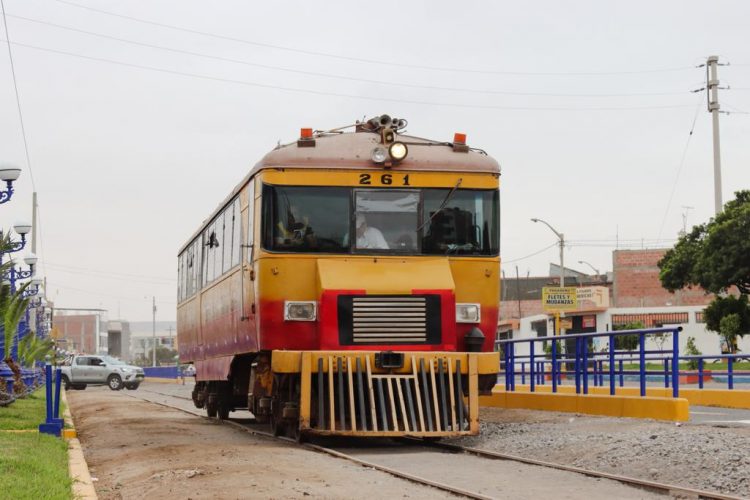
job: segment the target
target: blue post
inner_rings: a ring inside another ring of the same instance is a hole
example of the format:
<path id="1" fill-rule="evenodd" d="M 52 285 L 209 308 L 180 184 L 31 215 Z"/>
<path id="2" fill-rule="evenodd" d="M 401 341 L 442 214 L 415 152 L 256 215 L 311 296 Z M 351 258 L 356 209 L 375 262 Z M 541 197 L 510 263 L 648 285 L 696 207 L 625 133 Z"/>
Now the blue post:
<path id="1" fill-rule="evenodd" d="M 703 389 L 704 383 L 703 379 L 704 377 L 704 373 L 703 358 L 699 358 L 698 362 L 699 384 L 699 389 Z"/>
<path id="2" fill-rule="evenodd" d="M 509 373 L 509 348 L 510 344 L 505 344 L 503 353 L 504 361 L 505 388 L 506 392 L 510 392 Z"/>
<path id="3" fill-rule="evenodd" d="M 510 386 L 511 384 L 511 391 L 515 391 L 515 344 L 510 344 L 510 365 L 511 381 Z"/>
<path id="4" fill-rule="evenodd" d="M 587 339 L 585 338 L 581 338 L 582 359 L 582 363 L 583 389 L 583 393 L 588 395 L 588 350 Z"/>
<path id="5" fill-rule="evenodd" d="M 576 337 L 576 357 L 575 361 L 576 383 L 576 394 L 581 394 L 581 339 Z"/>
<path id="6" fill-rule="evenodd" d="M 672 364 L 672 381 L 673 397 L 676 398 L 679 396 L 679 333 L 680 329 L 678 328 L 672 331 L 673 341 Z"/>
<path id="7" fill-rule="evenodd" d="M 603 385 L 604 379 L 603 364 L 603 360 L 600 360 L 599 363 L 599 386 L 602 387 Z"/>
<path id="8" fill-rule="evenodd" d="M 522 384 L 525 384 L 525 362 L 523 362 L 521 363 L 522 373 Z M 533 376 L 533 372 L 532 370 L 531 375 L 529 376 Z"/>
<path id="9" fill-rule="evenodd" d="M 53 415 L 52 373 L 52 367 L 48 362 L 45 366 L 46 402 L 46 423 L 52 423 Z"/>
<path id="10" fill-rule="evenodd" d="M 552 344 L 552 349 L 551 353 L 552 353 L 551 369 L 552 387 L 552 392 L 555 393 L 557 392 L 558 379 L 557 360 L 557 344 L 554 340 Z"/>
<path id="11" fill-rule="evenodd" d="M 535 393 L 535 387 L 536 383 L 535 376 L 536 372 L 535 368 L 535 351 L 534 347 L 535 343 L 533 340 L 529 343 L 530 347 L 530 391 Z"/>
<path id="12" fill-rule="evenodd" d="M 610 395 L 615 395 L 616 391 L 615 386 L 615 376 L 614 341 L 614 335 L 609 335 L 609 375 Z"/>
<path id="13" fill-rule="evenodd" d="M 669 388 L 669 384 L 668 365 L 668 360 L 666 357 L 663 361 L 664 381 L 664 386 L 665 388 Z"/>
<path id="14" fill-rule="evenodd" d="M 728 358 L 727 373 L 728 377 L 728 389 L 732 390 L 734 388 L 733 379 L 733 360 L 730 356 L 730 358 Z"/>
<path id="15" fill-rule="evenodd" d="M 55 390 L 54 407 L 53 422 L 61 426 L 63 425 L 64 421 L 59 417 L 60 407 L 61 378 L 61 368 L 57 367 L 55 371 Z"/>
<path id="16" fill-rule="evenodd" d="M 48 362 L 45 366 L 46 398 L 46 421 L 39 425 L 39 432 L 42 433 L 51 434 L 56 436 L 60 436 L 62 427 L 60 424 L 54 422 L 53 411 L 52 386 L 52 367 Z"/>
<path id="17" fill-rule="evenodd" d="M 539 377 L 540 381 L 540 385 L 545 385 L 545 362 L 541 360 L 540 364 Z"/>
<path id="18" fill-rule="evenodd" d="M 624 376 L 623 361 L 621 358 L 619 361 L 619 383 L 620 387 L 624 387 Z"/>
<path id="19" fill-rule="evenodd" d="M 645 336 L 642 332 L 639 335 L 639 366 L 640 388 L 640 394 L 642 397 L 646 395 L 646 379 L 645 350 Z"/>

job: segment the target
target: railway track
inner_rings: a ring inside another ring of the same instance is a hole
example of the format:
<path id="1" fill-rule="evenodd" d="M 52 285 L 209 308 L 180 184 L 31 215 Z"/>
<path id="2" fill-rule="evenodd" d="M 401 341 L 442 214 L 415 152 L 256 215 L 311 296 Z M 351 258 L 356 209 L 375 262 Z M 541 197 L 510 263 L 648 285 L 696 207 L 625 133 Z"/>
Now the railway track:
<path id="1" fill-rule="evenodd" d="M 723 500 L 743 500 L 739 497 L 651 481 L 517 456 L 447 443 L 427 442 L 418 439 L 406 438 L 395 440 L 396 444 L 390 446 L 374 445 L 372 441 L 364 440 L 355 441 L 355 448 L 338 445 L 330 446 L 311 443 L 298 443 L 289 438 L 276 436 L 264 429 L 264 425 L 245 422 L 240 419 L 229 419 L 221 422 L 254 435 L 274 440 L 279 440 L 314 451 L 350 461 L 419 484 L 428 486 L 466 498 L 481 499 L 496 498 L 490 495 L 458 485 L 432 479 L 423 474 L 410 471 L 396 460 L 397 466 L 383 464 L 383 460 L 393 460 L 393 456 L 403 456 L 407 446 L 417 448 L 421 451 L 476 457 L 483 460 L 497 461 L 523 464 L 571 474 L 576 474 L 599 480 L 608 480 L 634 488 L 634 495 L 640 492 L 676 498 Z M 192 407 L 192 400 L 187 397 L 141 388 L 137 391 L 125 392 L 129 396 L 207 419 L 204 412 Z M 143 397 L 144 392 L 154 396 Z"/>

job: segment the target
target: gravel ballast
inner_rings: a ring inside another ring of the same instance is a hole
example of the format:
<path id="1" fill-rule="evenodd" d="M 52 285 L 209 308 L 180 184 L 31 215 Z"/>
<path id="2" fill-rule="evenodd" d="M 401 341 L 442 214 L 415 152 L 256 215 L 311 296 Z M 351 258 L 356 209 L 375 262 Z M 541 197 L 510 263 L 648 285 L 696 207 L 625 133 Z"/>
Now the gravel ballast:
<path id="1" fill-rule="evenodd" d="M 679 424 L 648 420 L 598 417 L 561 413 L 483 408 L 480 417 L 482 424 L 480 436 L 452 441 L 458 444 L 627 476 L 750 498 L 750 428 L 683 423 Z"/>

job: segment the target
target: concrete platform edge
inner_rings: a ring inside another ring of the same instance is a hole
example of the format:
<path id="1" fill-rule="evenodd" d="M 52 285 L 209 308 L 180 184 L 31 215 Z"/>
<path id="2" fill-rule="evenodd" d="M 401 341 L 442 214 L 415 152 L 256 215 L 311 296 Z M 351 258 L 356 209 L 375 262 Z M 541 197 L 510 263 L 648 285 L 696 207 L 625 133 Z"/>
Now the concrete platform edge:
<path id="1" fill-rule="evenodd" d="M 591 394 L 581 395 L 561 392 L 554 394 L 550 392 L 507 392 L 503 391 L 493 391 L 492 396 L 480 396 L 480 406 L 491 407 L 526 409 L 564 412 L 617 417 L 644 418 L 672 421 L 689 421 L 689 404 L 686 398 L 678 398 L 627 396 L 623 395 L 617 396 Z"/>
<path id="2" fill-rule="evenodd" d="M 176 384 L 182 384 L 184 383 L 182 378 L 178 378 L 174 379 L 170 378 L 152 377 L 145 377 L 144 380 L 146 382 L 167 383 Z"/>
<path id="3" fill-rule="evenodd" d="M 680 387 L 679 397 L 687 399 L 690 405 L 701 406 L 709 406 L 740 409 L 750 409 L 750 390 L 707 389 L 685 388 Z M 646 389 L 647 396 L 654 397 L 672 398 L 672 388 L 657 388 L 651 387 Z M 638 387 L 616 387 L 616 396 L 640 396 L 640 391 Z M 589 394 L 602 395 L 609 395 L 609 387 L 593 387 L 589 386 Z M 558 393 L 575 394 L 575 386 L 558 386 Z M 535 392 L 551 393 L 551 384 L 536 385 Z M 516 384 L 516 391 L 530 392 L 529 384 L 521 385 Z M 492 392 L 504 392 L 504 386 L 496 385 Z"/>
<path id="4" fill-rule="evenodd" d="M 63 429 L 63 437 L 67 440 L 68 444 L 69 475 L 72 481 L 72 490 L 73 498 L 80 500 L 97 500 L 98 498 L 80 442 L 77 437 L 74 424 L 67 400 L 65 391 L 62 389 L 61 394 L 66 407 L 63 416 L 65 421 L 70 427 L 67 429 Z"/>

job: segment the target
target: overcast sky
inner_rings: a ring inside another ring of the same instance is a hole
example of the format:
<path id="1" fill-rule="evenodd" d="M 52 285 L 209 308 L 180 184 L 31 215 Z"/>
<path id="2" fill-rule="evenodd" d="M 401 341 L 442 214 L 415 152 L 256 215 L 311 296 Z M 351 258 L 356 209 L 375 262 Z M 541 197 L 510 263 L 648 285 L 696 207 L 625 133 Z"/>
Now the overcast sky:
<path id="1" fill-rule="evenodd" d="M 41 217 L 41 259 L 50 297 L 58 306 L 107 308 L 110 318 L 151 319 L 151 296 L 156 296 L 159 320 L 175 319 L 176 251 L 257 160 L 279 141 L 295 140 L 300 127 L 331 128 L 383 113 L 408 119 L 411 134 L 449 141 L 456 131 L 467 133 L 470 145 L 485 149 L 502 164 L 502 252 L 505 275 L 545 275 L 558 257 L 554 233 L 529 218 L 544 218 L 569 240 L 565 255 L 567 265 L 585 271 L 584 259 L 603 272 L 610 269 L 617 238 L 621 248 L 672 244 L 682 223 L 683 206 L 690 206 L 688 225 L 705 221 L 714 213 L 711 118 L 705 109 L 705 95 L 689 92 L 705 85 L 705 69 L 694 68 L 714 53 L 732 65 L 720 69 L 722 109 L 750 112 L 750 3 L 746 1 L 546 2 L 327 2 L 4 0 Z M 19 218 L 31 219 L 31 177 L 25 158 L 5 42 L 0 53 L 0 159 L 24 166 L 13 201 L 0 207 L 0 221 L 5 229 Z M 750 114 L 721 115 L 723 194 L 726 202 L 736 190 L 750 188 Z M 695 132 L 685 149 L 695 116 Z"/>

